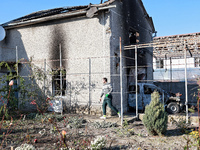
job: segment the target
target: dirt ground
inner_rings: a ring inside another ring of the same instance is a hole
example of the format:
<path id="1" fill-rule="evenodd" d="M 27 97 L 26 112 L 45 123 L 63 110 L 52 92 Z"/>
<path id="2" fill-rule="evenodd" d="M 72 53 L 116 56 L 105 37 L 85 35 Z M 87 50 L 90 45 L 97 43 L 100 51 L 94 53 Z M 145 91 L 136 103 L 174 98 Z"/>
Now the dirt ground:
<path id="1" fill-rule="evenodd" d="M 177 128 L 177 125 L 170 123 L 169 122 L 167 132 L 161 137 L 148 135 L 147 131 L 142 122 L 143 121 L 135 121 L 129 124 L 125 119 L 123 127 L 118 124 L 114 122 L 109 122 L 109 119 L 104 121 L 99 119 L 95 120 L 95 118 L 100 118 L 97 116 L 87 116 L 83 115 L 79 116 L 74 114 L 65 114 L 62 116 L 59 114 L 51 114 L 39 115 L 33 113 L 23 116 L 21 120 L 16 120 L 11 124 L 10 120 L 3 122 L 0 132 L 0 141 L 2 144 L 2 149 L 9 149 L 18 147 L 22 144 L 26 143 L 31 144 L 38 150 L 49 150 L 60 149 L 65 147 L 77 149 L 88 149 L 92 140 L 99 135 L 105 136 L 106 140 L 106 145 L 104 149 L 109 149 L 118 150 L 124 149 L 131 150 L 179 150 L 184 149 L 188 142 L 188 148 L 190 145 L 192 150 L 196 149 L 193 142 L 194 138 L 182 132 L 180 128 Z M 63 140 L 59 132 L 63 131 L 62 130 L 66 131 L 66 135 L 65 140 L 66 145 L 63 145 Z M 112 118 L 119 122 L 121 120 L 115 116 Z M 191 126 L 188 131 L 192 132 L 191 128 L 195 128 Z"/>

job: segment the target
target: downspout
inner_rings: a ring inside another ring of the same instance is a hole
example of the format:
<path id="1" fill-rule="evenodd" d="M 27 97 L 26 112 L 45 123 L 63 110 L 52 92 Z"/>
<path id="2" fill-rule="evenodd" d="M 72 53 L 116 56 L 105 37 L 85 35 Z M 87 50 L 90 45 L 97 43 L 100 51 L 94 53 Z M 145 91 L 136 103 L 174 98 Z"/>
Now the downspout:
<path id="1" fill-rule="evenodd" d="M 106 74 L 106 72 L 105 74 L 106 70 L 106 62 L 105 64 L 106 60 L 105 55 L 106 55 L 105 48 L 105 12 L 102 13 L 103 21 L 103 53 L 104 59 L 103 57 L 104 61 L 104 78 Z"/>

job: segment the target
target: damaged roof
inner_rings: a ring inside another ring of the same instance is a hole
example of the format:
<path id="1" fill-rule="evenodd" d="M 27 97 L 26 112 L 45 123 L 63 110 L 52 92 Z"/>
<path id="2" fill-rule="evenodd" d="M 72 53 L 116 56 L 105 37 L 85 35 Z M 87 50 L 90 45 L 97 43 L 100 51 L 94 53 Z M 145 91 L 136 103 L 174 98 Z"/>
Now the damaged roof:
<path id="1" fill-rule="evenodd" d="M 117 0 L 108 0 L 101 4 L 92 4 L 80 6 L 64 7 L 57 8 L 45 10 L 38 11 L 22 17 L 12 20 L 0 25 L 2 26 L 6 29 L 10 29 L 12 28 L 25 26 L 43 22 L 53 20 L 59 19 L 72 17 L 83 16 L 85 15 L 90 18 L 94 16 L 94 14 L 100 10 L 103 10 L 108 9 L 114 7 L 114 6 L 110 5 Z M 154 34 L 155 30 L 155 29 L 152 18 L 150 17 L 149 16 L 143 4 L 142 0 L 139 0 L 140 4 L 142 7 L 146 16 L 146 18 L 150 25 Z"/>
<path id="2" fill-rule="evenodd" d="M 7 22 L 10 23 L 22 22 L 25 21 L 35 19 L 43 17 L 45 17 L 58 14 L 67 13 L 72 11 L 76 11 L 87 8 L 89 6 L 79 6 L 75 7 L 64 7 L 52 9 L 44 10 L 35 12 L 30 14 L 14 20 L 10 21 L 12 22 Z"/>
<path id="3" fill-rule="evenodd" d="M 53 9 L 44 10 L 35 12 L 30 14 L 13 20 L 5 23 L 0 26 L 3 26 L 5 28 L 12 28 L 16 26 L 23 26 L 26 24 L 31 24 L 38 23 L 39 21 L 39 19 L 43 18 L 43 21 L 45 21 L 57 19 L 66 17 L 66 15 L 69 15 L 70 17 L 79 15 L 87 13 L 88 10 L 92 7 L 97 7 L 98 9 L 104 7 L 108 6 L 116 0 L 109 0 L 101 4 L 97 4 L 95 5 L 90 3 L 89 5 L 80 6 L 64 7 L 57 8 Z M 40 22 L 42 22 L 41 19 Z"/>
<path id="4" fill-rule="evenodd" d="M 175 38 L 184 37 L 195 36 L 200 35 L 200 32 L 197 32 L 195 33 L 180 34 L 174 35 L 165 36 L 155 37 L 154 40 L 164 39 L 171 38 Z"/>
<path id="5" fill-rule="evenodd" d="M 162 43 L 164 46 L 159 45 L 161 46 L 154 47 L 154 55 L 157 57 L 164 59 L 167 57 L 179 58 L 183 58 L 184 52 L 185 50 L 184 45 L 185 45 L 190 55 L 190 57 L 199 57 L 200 55 L 200 32 L 198 32 L 194 33 L 182 34 L 166 36 L 156 37 L 153 39 L 154 43 Z"/>

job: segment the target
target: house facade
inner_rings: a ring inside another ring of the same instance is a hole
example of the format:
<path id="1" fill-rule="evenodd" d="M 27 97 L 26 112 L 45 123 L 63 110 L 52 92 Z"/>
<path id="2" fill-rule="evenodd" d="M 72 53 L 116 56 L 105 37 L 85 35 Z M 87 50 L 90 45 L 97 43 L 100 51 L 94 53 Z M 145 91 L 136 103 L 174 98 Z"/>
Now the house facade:
<path id="1" fill-rule="evenodd" d="M 120 53 L 119 42 L 119 37 L 122 37 L 122 45 L 127 45 L 134 44 L 138 42 L 147 42 L 152 41 L 152 35 L 155 31 L 152 19 L 147 13 L 141 0 L 110 0 L 101 4 L 82 6 L 58 8 L 36 12 L 0 25 L 6 30 L 6 36 L 4 40 L 0 42 L 0 62 L 15 62 L 18 60 L 27 60 L 32 62 L 36 68 L 41 68 L 46 75 L 45 81 L 34 81 L 44 92 L 46 96 L 62 97 L 65 110 L 78 112 L 96 114 L 101 113 L 101 104 L 99 100 L 102 84 L 102 78 L 107 77 L 113 88 L 113 105 L 120 109 L 120 77 L 119 62 L 122 61 L 123 66 L 131 66 L 135 64 L 130 60 L 124 57 L 121 61 L 119 58 Z M 123 68 L 123 84 L 124 112 L 128 111 L 128 104 L 127 99 L 128 87 L 130 78 L 125 74 L 129 74 L 134 70 Z M 35 68 L 27 67 L 25 63 L 19 64 L 18 73 L 22 76 L 26 76 Z M 139 63 L 152 63 L 152 49 L 149 48 L 150 53 L 144 53 L 140 56 Z M 145 74 L 144 80 L 152 79 L 153 75 L 152 68 L 144 68 L 143 74 Z M 123 56 L 134 58 L 134 51 L 122 51 Z"/>

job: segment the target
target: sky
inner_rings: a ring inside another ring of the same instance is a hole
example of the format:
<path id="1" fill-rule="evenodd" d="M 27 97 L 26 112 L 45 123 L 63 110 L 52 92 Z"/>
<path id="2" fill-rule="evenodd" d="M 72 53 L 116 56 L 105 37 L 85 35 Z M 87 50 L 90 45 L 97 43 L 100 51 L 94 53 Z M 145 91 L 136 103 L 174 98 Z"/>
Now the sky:
<path id="1" fill-rule="evenodd" d="M 148 14 L 153 18 L 154 25 L 157 32 L 157 36 L 164 36 L 180 34 L 184 34 L 191 33 L 200 32 L 200 7 L 199 9 L 200 4 L 200 0 L 143 0 L 143 2 Z M 89 3 L 98 4 L 102 0 L 1 0 L 0 5 L 0 24 L 4 23 L 9 21 L 37 11 L 49 9 L 53 8 L 69 6 L 88 5 Z"/>

